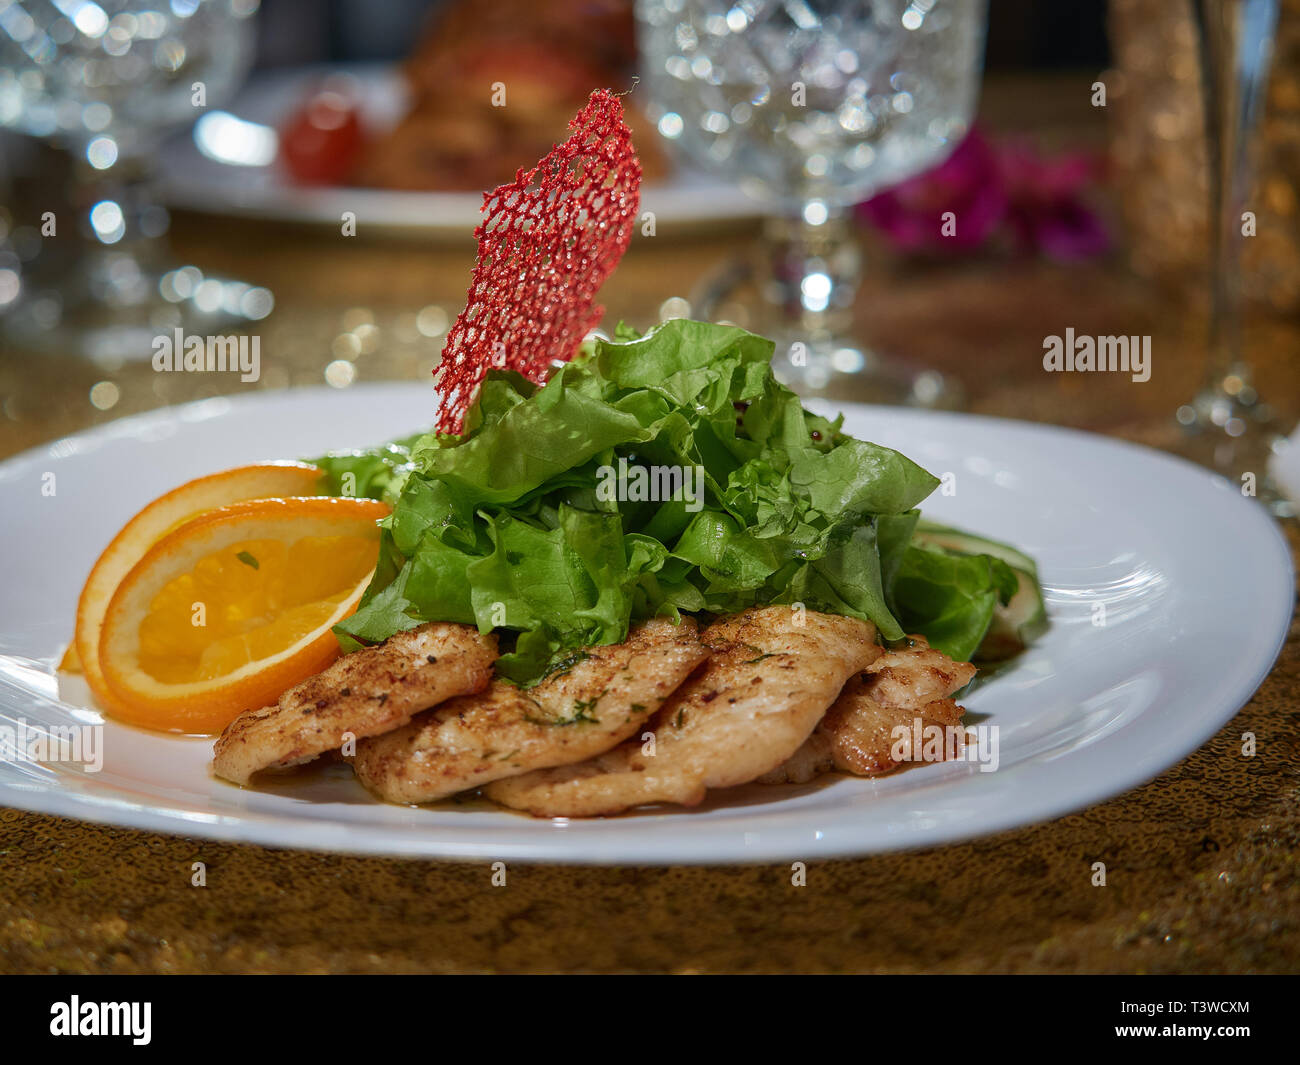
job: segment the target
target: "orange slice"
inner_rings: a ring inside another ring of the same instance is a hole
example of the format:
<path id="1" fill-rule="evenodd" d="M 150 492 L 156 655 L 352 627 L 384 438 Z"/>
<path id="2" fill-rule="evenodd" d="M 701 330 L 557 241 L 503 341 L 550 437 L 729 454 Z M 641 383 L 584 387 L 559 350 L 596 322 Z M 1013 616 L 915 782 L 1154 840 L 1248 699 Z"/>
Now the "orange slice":
<path id="1" fill-rule="evenodd" d="M 191 733 L 217 733 L 242 711 L 273 703 L 285 689 L 326 667 L 340 652 L 331 628 L 355 609 L 377 563 L 380 532 L 377 522 L 389 513 L 388 505 L 368 499 L 315 497 L 250 500 L 218 508 L 179 527 L 155 543 L 122 580 L 105 610 L 97 655 L 115 717 L 153 729 Z"/>
<path id="2" fill-rule="evenodd" d="M 194 517 L 216 508 L 246 499 L 314 495 L 322 473 L 317 467 L 301 463 L 279 462 L 246 466 L 195 479 L 163 495 L 135 515 L 110 543 L 93 567 L 80 595 L 74 639 L 59 668 L 84 672 L 87 682 L 106 709 L 114 709 L 99 665 L 98 648 L 104 614 L 115 590 L 130 570 L 162 536 Z"/>

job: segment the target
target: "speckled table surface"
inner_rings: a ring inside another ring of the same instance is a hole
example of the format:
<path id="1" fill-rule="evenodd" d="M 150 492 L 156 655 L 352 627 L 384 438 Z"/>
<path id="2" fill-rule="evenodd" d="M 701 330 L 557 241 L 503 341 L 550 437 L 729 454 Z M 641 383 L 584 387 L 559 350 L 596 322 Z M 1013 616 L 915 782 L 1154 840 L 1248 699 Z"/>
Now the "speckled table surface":
<path id="1" fill-rule="evenodd" d="M 505 887 L 493 886 L 488 866 L 328 855 L 164 837 L 0 808 L 0 970 L 21 972 L 790 971 L 1275 972 L 1300 970 L 1300 628 L 1294 628 L 1279 660 L 1250 703 L 1205 746 L 1140 789 L 1054 822 L 935 850 L 813 864 L 804 887 L 792 887 L 789 866 L 650 868 L 511 867 Z M 1170 405 L 1194 391 L 1204 323 L 1196 307 L 1135 280 L 1115 258 L 1073 268 L 999 259 L 882 270 L 864 287 L 857 308 L 859 329 L 880 347 L 913 355 L 963 378 L 975 411 L 1089 428 L 1158 445 L 1170 442 Z M 457 310 L 473 246 L 390 245 L 184 217 L 173 232 L 179 254 L 274 288 L 280 305 L 263 330 L 264 388 L 319 382 L 328 362 L 347 357 L 359 380 L 421 377 L 436 359 L 438 341 L 416 328 L 414 313 L 427 304 Z M 200 395 L 186 377 L 8 351 L 0 354 L 0 457 L 117 416 Z M 611 314 L 645 324 L 665 297 L 686 293 L 739 237 L 662 241 L 635 247 L 603 296 Z M 1148 385 L 1041 373 L 1042 338 L 1066 325 L 1097 334 L 1150 333 L 1160 357 Z M 1256 315 L 1246 333 L 1262 387 L 1294 420 L 1300 403 L 1300 326 Z M 117 402 L 106 411 L 89 404 L 90 387 L 103 379 L 118 385 Z M 1240 756 L 1240 735 L 1249 730 L 1259 738 L 1256 757 Z M 190 886 L 193 861 L 207 864 L 206 888 Z M 1106 887 L 1091 884 L 1094 861 L 1108 865 Z"/>

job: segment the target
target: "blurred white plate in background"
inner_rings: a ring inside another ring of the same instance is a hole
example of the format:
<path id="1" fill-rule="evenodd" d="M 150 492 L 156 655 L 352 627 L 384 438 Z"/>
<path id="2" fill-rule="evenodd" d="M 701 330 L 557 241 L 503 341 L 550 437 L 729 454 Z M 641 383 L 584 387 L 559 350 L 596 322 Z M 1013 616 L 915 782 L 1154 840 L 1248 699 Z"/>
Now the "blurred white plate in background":
<path id="1" fill-rule="evenodd" d="M 338 226 L 343 211 L 355 212 L 359 226 L 392 235 L 464 237 L 479 221 L 482 191 L 420 192 L 295 184 L 280 164 L 238 165 L 216 161 L 197 147 L 195 138 L 218 127 L 209 122 L 164 143 L 157 156 L 159 197 L 166 206 L 205 213 L 279 221 Z M 311 89 L 332 73 L 348 73 L 356 78 L 362 122 L 369 131 L 392 129 L 406 111 L 406 89 L 398 67 L 383 64 L 330 68 L 314 67 L 256 73 L 224 112 L 244 121 L 278 130 Z M 671 236 L 745 224 L 762 216 L 762 206 L 733 186 L 703 175 L 678 171 L 669 182 L 642 187 L 642 208 L 655 214 L 657 235 Z M 260 156 L 257 143 L 242 147 L 250 159 Z M 561 140 L 567 131 L 557 128 L 554 139 Z M 531 166 L 536 160 L 520 159 L 519 166 Z"/>

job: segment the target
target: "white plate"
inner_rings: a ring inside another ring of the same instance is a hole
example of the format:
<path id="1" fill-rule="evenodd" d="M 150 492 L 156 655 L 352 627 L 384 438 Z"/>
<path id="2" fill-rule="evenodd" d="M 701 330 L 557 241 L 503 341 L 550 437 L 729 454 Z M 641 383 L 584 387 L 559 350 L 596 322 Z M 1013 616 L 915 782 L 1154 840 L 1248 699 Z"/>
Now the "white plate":
<path id="1" fill-rule="evenodd" d="M 403 855 L 590 863 L 703 863 L 804 860 L 942 843 L 1049 819 L 1139 785 L 1202 744 L 1246 702 L 1275 659 L 1291 617 L 1293 580 L 1284 540 L 1264 511 L 1208 472 L 1150 450 L 1091 435 L 1026 423 L 888 408 L 848 407 L 847 430 L 904 451 L 935 473 L 955 473 L 955 495 L 932 497 L 925 513 L 1020 545 L 1040 561 L 1053 625 L 1046 636 L 1009 669 L 989 680 L 966 701 L 976 721 L 1000 728 L 1000 767 L 993 773 L 963 762 L 923 765 L 881 780 L 838 778 L 800 788 L 754 786 L 716 794 L 701 809 L 654 809 L 622 818 L 565 823 L 536 820 L 476 805 L 409 808 L 376 803 L 340 766 L 261 790 L 242 790 L 209 776 L 210 741 L 165 737 L 106 722 L 103 769 L 93 775 L 74 765 L 0 761 L 0 804 L 159 831 L 282 846 Z M 188 478 L 251 460 L 302 456 L 375 442 L 428 424 L 432 413 L 429 386 L 404 384 L 258 394 L 233 400 L 217 399 L 128 419 L 41 448 L 0 464 L 0 589 L 0 721 L 44 726 L 102 720 L 68 691 L 61 702 L 53 666 L 70 634 L 80 583 L 105 542 L 142 504 Z M 1105 603 L 1105 626 L 1094 624 L 1097 603 Z M 56 494 L 42 494 L 52 472 Z"/>
<path id="2" fill-rule="evenodd" d="M 193 211 L 338 227 L 342 211 L 352 211 L 367 231 L 426 236 L 463 237 L 480 222 L 482 191 L 415 192 L 367 188 L 306 187 L 293 183 L 277 162 L 266 165 L 236 165 L 214 159 L 199 150 L 193 130 L 164 144 L 156 159 L 159 196 L 166 205 Z M 367 129 L 379 133 L 395 126 L 406 110 L 406 91 L 398 68 L 378 64 L 331 68 L 300 68 L 256 74 L 226 110 L 240 119 L 279 129 L 311 88 L 331 73 L 347 72 L 356 78 L 362 119 Z M 695 172 L 677 170 L 663 183 L 645 185 L 642 190 L 642 210 L 653 212 L 665 235 L 742 224 L 762 216 L 762 206 L 728 183 Z M 537 160 L 520 160 L 527 167 Z M 566 132 L 557 128 L 556 140 Z"/>

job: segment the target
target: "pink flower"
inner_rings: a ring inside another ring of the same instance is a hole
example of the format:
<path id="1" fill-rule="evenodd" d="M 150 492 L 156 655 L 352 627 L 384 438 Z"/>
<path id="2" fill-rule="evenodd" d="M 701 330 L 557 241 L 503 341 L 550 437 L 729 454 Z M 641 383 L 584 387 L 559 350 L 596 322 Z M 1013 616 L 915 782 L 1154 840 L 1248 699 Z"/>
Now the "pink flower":
<path id="1" fill-rule="evenodd" d="M 859 205 L 860 215 L 876 227 L 899 250 L 912 253 L 942 253 L 974 250 L 1003 233 L 1023 252 L 1060 260 L 1075 260 L 1101 254 L 1110 247 L 1110 237 L 1099 216 L 1087 205 L 1086 192 L 1095 177 L 1095 160 L 1079 153 L 1047 158 L 1023 141 L 993 146 L 975 128 L 940 166 L 911 178 Z"/>
<path id="2" fill-rule="evenodd" d="M 940 252 L 978 248 L 997 230 L 1008 208 L 996 156 L 980 133 L 973 129 L 940 166 L 908 179 L 859 205 L 860 213 L 901 250 L 911 252 Z"/>
<path id="3" fill-rule="evenodd" d="M 1041 156 L 1028 144 L 1020 142 L 1001 146 L 998 153 L 999 168 L 1009 202 L 1008 223 L 1019 247 L 1026 252 L 1037 252 L 1051 259 L 1071 261 L 1103 254 L 1110 247 L 1110 237 L 1099 216 L 1087 205 L 1084 195 L 1097 170 L 1094 158 L 1078 153 L 1051 158 Z"/>

